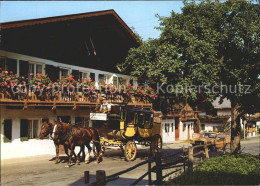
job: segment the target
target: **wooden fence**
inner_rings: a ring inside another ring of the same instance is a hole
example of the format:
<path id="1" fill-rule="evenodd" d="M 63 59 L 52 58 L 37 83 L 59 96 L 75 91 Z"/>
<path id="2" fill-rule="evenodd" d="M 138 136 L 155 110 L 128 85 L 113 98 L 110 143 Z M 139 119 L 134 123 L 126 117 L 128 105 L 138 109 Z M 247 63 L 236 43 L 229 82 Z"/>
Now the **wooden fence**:
<path id="1" fill-rule="evenodd" d="M 205 159 L 210 159 L 209 151 L 209 147 L 211 144 L 204 143 L 203 145 L 190 146 L 186 149 L 183 147 L 181 151 L 177 153 L 163 156 L 161 154 L 157 154 L 156 157 L 149 157 L 148 160 L 144 161 L 133 166 L 127 169 L 108 176 L 106 176 L 106 172 L 103 170 L 96 170 L 96 181 L 89 184 L 89 185 L 104 185 L 109 182 L 115 180 L 119 179 L 119 176 L 134 170 L 141 166 L 147 165 L 147 172 L 146 172 L 132 183 L 131 185 L 136 185 L 148 175 L 148 179 L 147 184 L 152 185 L 156 184 L 157 185 L 163 184 L 163 180 L 168 177 L 174 175 L 176 177 L 186 171 L 193 171 L 193 167 L 195 166 L 196 162 L 194 158 L 200 159 L 200 163 Z M 85 184 L 89 183 L 89 171 L 85 171 L 84 175 L 85 179 Z M 156 180 L 152 181 L 152 174 L 156 174 Z M 169 169 L 171 171 L 163 175 L 163 171 Z M 221 150 L 225 151 L 225 146 Z M 221 149 L 216 149 L 215 154 L 216 152 Z M 152 164 L 153 163 L 156 165 L 152 166 Z"/>

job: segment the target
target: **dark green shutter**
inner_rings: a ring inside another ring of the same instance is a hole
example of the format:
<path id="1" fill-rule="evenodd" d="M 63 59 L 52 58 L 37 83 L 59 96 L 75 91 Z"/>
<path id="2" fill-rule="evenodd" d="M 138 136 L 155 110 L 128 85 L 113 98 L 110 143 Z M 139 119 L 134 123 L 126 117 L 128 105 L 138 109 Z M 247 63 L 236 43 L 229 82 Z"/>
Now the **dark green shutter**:
<path id="1" fill-rule="evenodd" d="M 90 79 L 93 81 L 95 81 L 95 73 L 90 73 Z"/>
<path id="2" fill-rule="evenodd" d="M 7 58 L 7 69 L 9 72 L 12 71 L 14 75 L 15 74 L 17 73 L 17 60 L 15 59 Z"/>
<path id="3" fill-rule="evenodd" d="M 59 69 L 60 71 L 59 67 L 51 66 L 53 65 L 47 65 L 46 63 L 45 68 L 45 74 L 49 75 L 47 76 L 52 80 L 50 81 L 57 82 L 57 79 L 59 79 Z"/>
<path id="4" fill-rule="evenodd" d="M 6 63 L 6 57 L 0 57 L 0 73 L 2 71 L 6 71 L 7 70 Z"/>
<path id="5" fill-rule="evenodd" d="M 29 69 L 29 65 L 28 61 L 19 60 L 19 76 L 29 77 L 28 76 Z"/>
<path id="6" fill-rule="evenodd" d="M 23 141 L 27 141 L 28 139 L 28 133 L 29 121 L 26 119 L 21 119 L 20 122 L 20 140 Z"/>
<path id="7" fill-rule="evenodd" d="M 78 80 L 80 78 L 80 74 L 78 70 L 72 70 L 72 75 L 73 75 L 75 80 Z"/>
<path id="8" fill-rule="evenodd" d="M 12 140 L 12 120 L 4 120 L 4 142 L 11 142 Z"/>

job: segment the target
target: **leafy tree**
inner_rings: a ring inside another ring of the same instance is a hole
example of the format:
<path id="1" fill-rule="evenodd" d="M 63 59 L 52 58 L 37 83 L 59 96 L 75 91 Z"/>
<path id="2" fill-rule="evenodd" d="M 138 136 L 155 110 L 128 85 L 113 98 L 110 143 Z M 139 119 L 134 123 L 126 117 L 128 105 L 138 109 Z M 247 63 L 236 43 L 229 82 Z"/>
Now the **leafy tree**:
<path id="1" fill-rule="evenodd" d="M 208 101 L 212 101 L 217 95 L 222 98 L 227 98 L 231 101 L 232 107 L 231 138 L 231 151 L 237 153 L 240 149 L 240 117 L 245 113 L 251 113 L 259 111 L 260 105 L 259 93 L 260 91 L 259 75 L 260 69 L 260 9 L 259 5 L 248 1 L 235 1 L 217 2 L 204 1 L 199 3 L 193 2 L 184 2 L 184 6 L 181 14 L 172 12 L 170 17 L 162 17 L 158 16 L 160 23 L 160 27 L 161 33 L 160 38 L 146 41 L 140 47 L 131 49 L 124 63 L 120 64 L 123 70 L 131 72 L 131 74 L 140 78 L 145 78 L 146 81 L 154 85 L 158 82 L 166 84 L 172 84 L 176 87 L 184 87 L 175 90 L 175 94 L 179 97 L 184 97 L 196 101 L 199 95 L 203 94 Z M 167 90 L 167 86 L 165 85 L 163 90 Z"/>

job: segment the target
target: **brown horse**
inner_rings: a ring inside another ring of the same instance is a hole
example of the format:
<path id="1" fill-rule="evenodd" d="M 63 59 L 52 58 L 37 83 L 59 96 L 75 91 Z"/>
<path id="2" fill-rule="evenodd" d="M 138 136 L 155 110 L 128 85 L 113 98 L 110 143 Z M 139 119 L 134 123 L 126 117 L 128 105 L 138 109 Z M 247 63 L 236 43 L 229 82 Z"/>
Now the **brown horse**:
<path id="1" fill-rule="evenodd" d="M 39 136 L 40 139 L 42 139 L 48 135 L 51 134 L 52 137 L 53 135 L 54 123 L 50 123 L 45 121 L 45 122 L 42 123 L 41 130 Z M 69 157 L 68 150 L 68 146 L 60 140 L 59 139 L 55 139 L 51 138 L 53 139 L 56 150 L 56 156 L 55 163 L 56 165 L 59 161 L 59 145 L 63 145 L 64 147 L 65 152 L 68 157 Z M 85 158 L 85 155 L 84 146 L 85 145 L 81 146 L 80 151 L 78 154 L 79 157 L 80 155 L 81 151 L 83 154 L 83 158 Z M 77 157 L 75 153 L 74 154 L 75 158 Z M 79 163 L 78 161 L 77 163 Z"/>
<path id="2" fill-rule="evenodd" d="M 92 141 L 97 151 L 97 158 L 96 160 L 98 164 L 100 161 L 100 152 L 101 148 L 100 143 L 100 139 L 98 133 L 96 129 L 90 127 L 72 126 L 68 124 L 60 122 L 56 122 L 54 126 L 53 133 L 54 131 L 54 137 L 52 137 L 56 140 L 58 139 L 64 142 L 68 147 L 71 150 L 67 167 L 71 167 L 71 162 L 72 156 L 74 152 L 75 146 L 80 146 L 85 145 L 88 149 L 88 154 L 87 154 L 85 163 L 88 163 L 90 160 L 90 154 L 91 150 L 90 143 Z"/>

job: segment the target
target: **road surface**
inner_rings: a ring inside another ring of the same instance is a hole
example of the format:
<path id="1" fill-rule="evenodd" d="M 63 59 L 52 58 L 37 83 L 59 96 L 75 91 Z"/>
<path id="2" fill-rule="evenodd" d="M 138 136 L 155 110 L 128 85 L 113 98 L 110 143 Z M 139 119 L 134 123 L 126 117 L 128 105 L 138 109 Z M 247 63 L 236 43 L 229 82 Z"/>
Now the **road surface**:
<path id="1" fill-rule="evenodd" d="M 147 149 L 138 148 L 138 152 L 136 160 L 131 162 L 126 162 L 120 150 L 111 149 L 106 151 L 103 160 L 100 164 L 96 164 L 94 160 L 87 165 L 83 162 L 79 165 L 75 165 L 69 168 L 65 168 L 66 163 L 54 164 L 53 159 L 54 155 L 38 156 L 24 158 L 5 160 L 1 161 L 1 184 L 6 186 L 29 185 L 68 185 L 83 185 L 84 183 L 83 175 L 86 170 L 90 170 L 90 182 L 95 181 L 95 176 L 96 170 L 105 170 L 107 175 L 108 176 L 112 174 L 128 168 L 147 159 L 149 150 Z M 110 183 L 107 185 L 129 185 L 142 175 L 147 171 L 147 164 L 137 169 L 122 175 L 119 180 Z M 241 142 L 243 152 L 259 155 L 260 151 L 260 137 L 255 137 Z M 180 150 L 183 145 L 188 146 L 188 143 L 177 143 L 169 145 L 163 145 L 163 154 L 169 154 L 174 153 Z M 139 184 L 143 185 L 147 184 L 147 177 Z M 153 173 L 153 180 L 155 180 L 155 176 Z"/>

